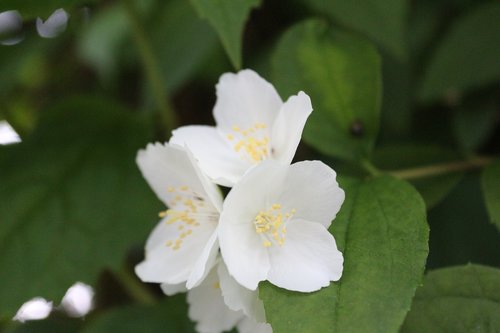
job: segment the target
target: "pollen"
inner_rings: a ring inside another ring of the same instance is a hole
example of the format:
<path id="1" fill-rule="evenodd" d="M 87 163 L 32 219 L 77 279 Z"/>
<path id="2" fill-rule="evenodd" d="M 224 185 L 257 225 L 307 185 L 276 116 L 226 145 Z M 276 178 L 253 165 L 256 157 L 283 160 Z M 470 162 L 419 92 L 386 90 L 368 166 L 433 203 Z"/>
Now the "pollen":
<path id="1" fill-rule="evenodd" d="M 267 248 L 270 247 L 274 244 L 281 246 L 285 243 L 286 226 L 285 225 L 288 220 L 295 214 L 296 210 L 294 208 L 289 212 L 283 213 L 281 204 L 276 203 L 270 206 L 272 207 L 265 211 L 260 211 L 254 219 L 254 226 L 257 234 L 259 234 L 263 240 L 263 246 Z"/>
<path id="2" fill-rule="evenodd" d="M 234 143 L 233 146 L 234 151 L 241 154 L 243 158 L 248 160 L 253 163 L 257 163 L 263 160 L 269 156 L 270 149 L 269 148 L 269 138 L 266 131 L 267 125 L 263 123 L 255 123 L 251 128 L 242 129 L 236 125 L 232 127 L 234 134 L 228 134 L 227 138 Z"/>
<path id="3" fill-rule="evenodd" d="M 173 238 L 165 240 L 165 246 L 175 251 L 180 249 L 184 241 L 193 235 L 194 228 L 200 226 L 199 221 L 214 220 L 218 220 L 218 214 L 211 205 L 206 205 L 205 200 L 202 196 L 191 189 L 187 186 L 183 185 L 177 187 L 171 186 L 167 187 L 168 194 L 167 197 L 167 203 L 170 208 L 159 213 L 159 217 L 163 219 L 164 223 L 173 227 Z"/>

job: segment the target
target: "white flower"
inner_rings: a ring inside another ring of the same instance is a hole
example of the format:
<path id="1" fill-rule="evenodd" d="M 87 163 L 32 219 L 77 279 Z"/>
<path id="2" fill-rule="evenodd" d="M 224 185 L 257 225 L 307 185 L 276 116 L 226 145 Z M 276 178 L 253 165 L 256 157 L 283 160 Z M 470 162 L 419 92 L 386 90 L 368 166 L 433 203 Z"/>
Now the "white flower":
<path id="1" fill-rule="evenodd" d="M 257 292 L 248 290 L 239 285 L 230 277 L 224 264 L 221 261 L 207 276 L 203 282 L 198 286 L 188 291 L 189 315 L 190 319 L 196 322 L 196 330 L 201 333 L 218 333 L 231 330 L 232 328 L 237 327 L 240 333 L 272 333 L 271 325 L 264 323 L 265 317 L 262 301 L 259 300 Z M 259 318 L 251 317 L 256 315 Z"/>
<path id="2" fill-rule="evenodd" d="M 52 302 L 49 302 L 44 299 L 45 298 L 37 297 L 23 304 L 17 312 L 13 319 L 20 322 L 24 322 L 30 320 L 39 320 L 44 319 L 49 316 L 52 310 Z"/>
<path id="3" fill-rule="evenodd" d="M 94 291 L 92 287 L 86 284 L 78 282 L 72 286 L 68 289 L 62 300 L 61 304 L 64 309 L 69 316 L 74 317 L 82 317 L 92 310 L 93 306 Z"/>
<path id="4" fill-rule="evenodd" d="M 217 126 L 186 126 L 173 131 L 173 136 L 170 142 L 188 146 L 208 176 L 220 185 L 233 186 L 249 168 L 266 159 L 276 159 L 287 164 L 291 162 L 299 143 L 305 122 L 312 111 L 311 101 L 305 93 L 301 92 L 291 97 L 284 103 L 272 85 L 251 70 L 243 70 L 236 74 L 228 73 L 222 75 L 216 87 L 217 99 L 214 109 L 214 116 Z"/>
<path id="5" fill-rule="evenodd" d="M 151 233 L 146 244 L 145 260 L 135 267 L 136 273 L 143 282 L 163 283 L 181 288 L 184 283 L 187 288 L 191 288 L 200 282 L 215 263 L 218 248 L 217 234 L 216 230 L 219 220 L 219 214 L 222 204 L 222 198 L 216 185 L 212 183 L 201 173 L 189 152 L 182 148 L 169 145 L 151 144 L 137 154 L 137 162 L 143 175 L 155 193 L 170 208 L 160 214 L 162 219 Z"/>
<path id="6" fill-rule="evenodd" d="M 305 161 L 286 166 L 275 161 L 266 161 L 249 171 L 233 188 L 226 197 L 220 219 L 219 232 L 219 239 L 222 256 L 231 275 L 244 287 L 253 290 L 257 288 L 259 281 L 267 280 L 279 287 L 302 292 L 311 292 L 329 285 L 330 281 L 337 281 L 341 277 L 343 266 L 343 255 L 337 250 L 335 239 L 327 230 L 344 200 L 344 192 L 339 187 L 336 181 L 336 173 L 322 162 L 316 161 Z"/>
<path id="7" fill-rule="evenodd" d="M 36 28 L 38 33 L 41 37 L 48 38 L 52 38 L 56 37 L 63 32 L 66 28 L 69 15 L 64 9 L 61 8 L 54 11 L 51 15 L 45 22 L 40 18 L 38 17 L 36 21 Z"/>

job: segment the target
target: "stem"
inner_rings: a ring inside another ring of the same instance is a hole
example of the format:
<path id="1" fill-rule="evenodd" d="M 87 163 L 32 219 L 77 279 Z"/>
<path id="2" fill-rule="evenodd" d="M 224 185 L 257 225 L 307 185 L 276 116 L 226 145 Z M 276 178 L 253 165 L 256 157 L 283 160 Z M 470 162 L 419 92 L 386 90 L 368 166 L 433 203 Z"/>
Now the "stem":
<path id="1" fill-rule="evenodd" d="M 139 303 L 146 305 L 152 305 L 156 304 L 156 298 L 152 292 L 142 283 L 133 275 L 130 272 L 127 268 L 124 267 L 119 270 L 113 272 L 117 280 L 118 280 L 129 296 Z"/>
<path id="2" fill-rule="evenodd" d="M 157 59 L 154 53 L 153 49 L 146 32 L 143 28 L 137 9 L 132 0 L 123 0 L 124 7 L 129 19 L 131 25 L 133 37 L 139 52 L 140 58 L 144 68 L 147 79 L 150 85 L 159 110 L 160 111 L 159 116 L 167 131 L 173 130 L 177 122 L 176 116 L 169 102 L 166 92 L 165 84 L 161 75 Z"/>
<path id="3" fill-rule="evenodd" d="M 397 178 L 409 180 L 409 179 L 413 179 L 422 178 L 444 174 L 453 172 L 464 171 L 470 170 L 483 167 L 488 165 L 493 162 L 493 158 L 485 157 L 476 157 L 469 160 L 463 161 L 457 161 L 421 167 L 400 170 L 392 171 L 388 171 L 387 173 Z"/>
<path id="4" fill-rule="evenodd" d="M 372 164 L 369 160 L 366 159 L 362 159 L 364 160 L 361 160 L 361 166 L 372 176 L 377 176 L 381 174 L 381 171 Z"/>

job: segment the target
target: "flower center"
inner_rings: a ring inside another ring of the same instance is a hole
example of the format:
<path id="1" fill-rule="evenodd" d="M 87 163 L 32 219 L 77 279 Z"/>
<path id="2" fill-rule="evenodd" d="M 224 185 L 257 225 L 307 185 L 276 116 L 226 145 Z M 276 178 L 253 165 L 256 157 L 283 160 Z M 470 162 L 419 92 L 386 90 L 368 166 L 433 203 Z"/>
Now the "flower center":
<path id="1" fill-rule="evenodd" d="M 186 238 L 193 234 L 194 228 L 201 226 L 198 221 L 201 219 L 210 221 L 214 220 L 216 222 L 218 218 L 218 214 L 212 206 L 207 207 L 204 198 L 186 186 L 181 186 L 179 187 L 170 187 L 166 190 L 173 195 L 173 200 L 169 200 L 168 204 L 170 208 L 159 213 L 159 217 L 163 218 L 168 217 L 165 221 L 166 224 L 171 225 L 176 224 L 178 233 L 177 238 L 168 240 L 166 242 L 166 246 L 176 250 L 180 249 L 183 242 Z"/>
<path id="2" fill-rule="evenodd" d="M 243 152 L 243 158 L 249 159 L 253 163 L 257 163 L 266 158 L 269 154 L 269 138 L 267 135 L 267 125 L 263 123 L 256 123 L 255 125 L 247 129 L 242 129 L 238 126 L 233 126 L 234 134 L 227 134 L 227 139 L 233 144 L 233 148 L 237 153 Z"/>
<path id="3" fill-rule="evenodd" d="M 285 243 L 286 228 L 286 224 L 291 217 L 295 214 L 296 210 L 292 208 L 291 212 L 283 213 L 280 204 L 275 203 L 266 211 L 260 211 L 254 220 L 255 231 L 262 236 L 264 247 L 271 247 L 273 243 L 281 246 Z"/>

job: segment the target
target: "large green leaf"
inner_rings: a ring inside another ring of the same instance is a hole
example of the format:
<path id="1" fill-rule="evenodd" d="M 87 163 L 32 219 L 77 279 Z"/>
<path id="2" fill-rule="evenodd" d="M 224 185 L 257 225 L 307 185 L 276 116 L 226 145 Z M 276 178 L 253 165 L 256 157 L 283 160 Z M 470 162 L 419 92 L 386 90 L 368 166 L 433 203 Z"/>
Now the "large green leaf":
<path id="1" fill-rule="evenodd" d="M 330 28 L 324 21 L 310 20 L 297 24 L 285 33 L 278 45 L 273 58 L 273 81 L 284 96 L 288 96 L 302 90 L 311 96 L 314 110 L 305 127 L 304 139 L 316 148 L 326 154 L 352 160 L 363 158 L 369 155 L 378 131 L 379 123 L 381 86 L 380 67 L 380 59 L 375 49 L 369 42 L 355 35 Z"/>
<path id="2" fill-rule="evenodd" d="M 150 136 L 143 121 L 130 115 L 114 102 L 98 100 L 88 97 L 71 99 L 45 112 L 46 116 L 35 133 L 24 142 L 5 150 L 0 150 L 0 213 L 2 217 L 0 227 L 0 316 L 11 316 L 22 303 L 35 296 L 42 296 L 55 302 L 59 301 L 67 288 L 77 281 L 93 283 L 98 272 L 104 267 L 113 268 L 120 264 L 129 246 L 143 241 L 156 219 L 157 201 L 143 180 L 134 162 L 137 149 L 144 145 Z"/>
<path id="3" fill-rule="evenodd" d="M 191 0 L 192 5 L 196 8 L 200 16 L 206 18 L 214 28 L 218 34 L 227 53 L 235 69 L 241 69 L 241 53 L 243 29 L 251 9 L 260 5 L 261 0 Z"/>
<path id="4" fill-rule="evenodd" d="M 190 75 L 194 74 L 201 64 L 217 45 L 217 36 L 205 20 L 200 19 L 192 7 L 184 0 L 176 0 L 166 4 L 156 18 L 151 28 L 152 42 L 159 60 L 165 83 L 169 91 L 172 91 L 179 87 Z"/>
<path id="5" fill-rule="evenodd" d="M 408 5 L 408 0 L 387 0 L 383 1 L 373 0 L 352 0 L 348 1 L 340 0 L 303 0 L 304 3 L 317 10 L 322 13 L 326 13 L 330 17 L 349 28 L 361 32 L 380 44 L 398 58 L 402 58 L 406 56 L 406 47 L 405 43 Z"/>
<path id="6" fill-rule="evenodd" d="M 341 280 L 315 293 L 307 294 L 291 292 L 264 283 L 260 289 L 260 295 L 264 302 L 268 319 L 273 327 L 273 333 L 312 333 L 321 332 L 386 333 L 397 332 L 409 308 L 417 286 L 421 281 L 428 249 L 428 230 L 424 203 L 416 191 L 405 182 L 388 177 L 384 177 L 363 182 L 352 180 L 341 180 L 341 185 L 346 193 L 346 200 L 331 229 L 336 239 L 338 247 L 344 254 L 344 271 Z"/>
<path id="7" fill-rule="evenodd" d="M 406 169 L 429 166 L 435 164 L 449 162 L 458 160 L 460 156 L 452 150 L 437 146 L 414 144 L 399 144 L 395 145 L 389 145 L 381 147 L 375 150 L 373 158 L 375 164 L 380 168 L 387 170 L 402 169 Z M 430 209 L 443 200 L 446 196 L 456 185 L 462 177 L 463 173 L 458 172 L 409 180 L 420 193 L 426 203 L 427 208 Z"/>
<path id="8" fill-rule="evenodd" d="M 187 306 L 183 295 L 180 295 L 172 297 L 168 297 L 157 305 L 153 306 L 129 306 L 110 311 L 99 316 L 88 325 L 81 333 L 108 333 L 112 332 L 131 333 L 135 333 L 139 332 L 144 333 L 170 332 L 175 333 L 195 333 L 193 325 L 187 318 Z"/>
<path id="9" fill-rule="evenodd" d="M 496 224 L 497 227 L 500 231 L 500 163 L 498 162 L 486 168 L 483 173 L 482 178 L 482 186 L 487 208 L 490 216 L 491 221 Z"/>
<path id="10" fill-rule="evenodd" d="M 500 3 L 492 2 L 482 6 L 459 20 L 452 26 L 434 53 L 426 70 L 419 92 L 420 98 L 426 101 L 440 97 L 448 91 L 459 91 L 480 86 L 491 82 L 500 79 L 500 31 Z"/>
<path id="11" fill-rule="evenodd" d="M 402 333 L 441 333 L 445 332 L 462 333 L 470 332 L 481 333 L 500 332 L 500 270 L 484 266 L 474 265 L 463 266 L 441 269 L 430 272 L 425 278 L 423 287 L 419 288 L 410 311 L 402 328 Z"/>

